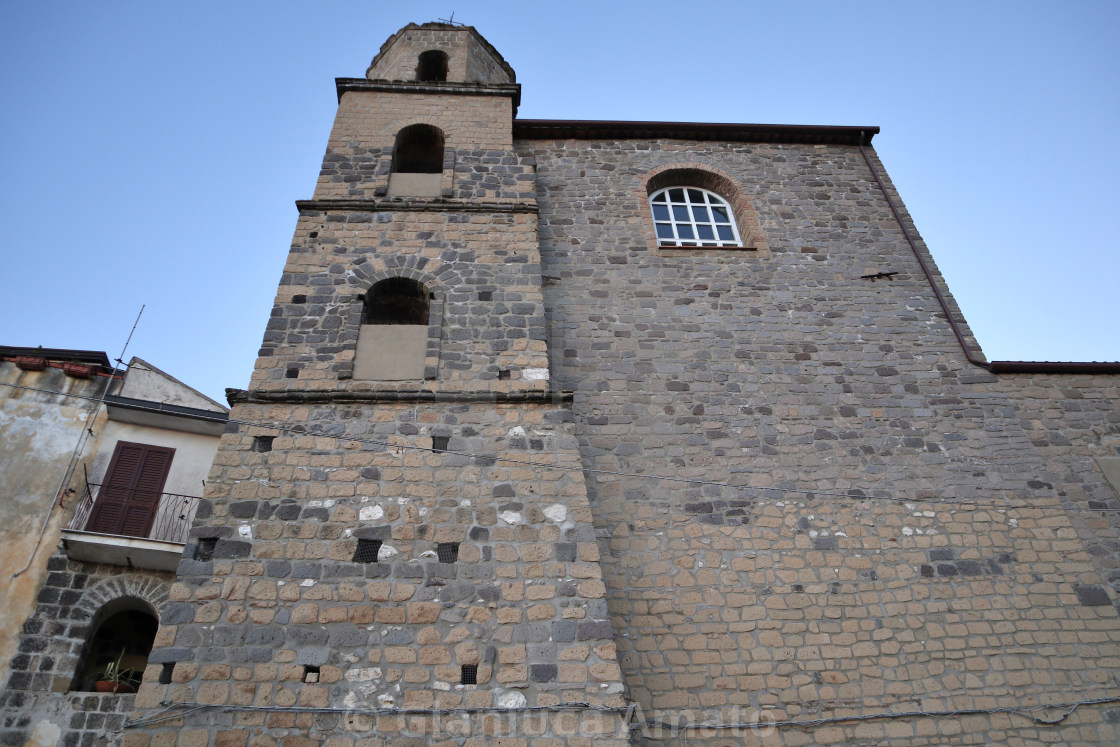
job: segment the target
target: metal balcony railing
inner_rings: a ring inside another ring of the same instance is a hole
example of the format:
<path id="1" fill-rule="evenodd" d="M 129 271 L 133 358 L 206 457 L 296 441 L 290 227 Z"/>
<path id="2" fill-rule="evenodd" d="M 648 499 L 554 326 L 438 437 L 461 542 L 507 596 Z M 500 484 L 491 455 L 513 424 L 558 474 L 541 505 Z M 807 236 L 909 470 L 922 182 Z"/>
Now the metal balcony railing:
<path id="1" fill-rule="evenodd" d="M 117 503 L 151 505 L 152 499 L 156 499 L 155 513 L 148 531 L 142 535 L 132 532 L 125 528 L 125 521 L 118 524 L 115 530 L 105 531 L 104 527 L 95 531 L 89 525 L 99 497 L 104 491 L 104 485 L 88 484 L 76 508 L 68 529 L 78 531 L 93 531 L 127 537 L 131 536 L 160 541 L 184 544 L 201 498 L 193 496 L 165 493 L 154 495 L 150 492 L 125 490 L 117 487 L 112 488 L 113 501 Z"/>

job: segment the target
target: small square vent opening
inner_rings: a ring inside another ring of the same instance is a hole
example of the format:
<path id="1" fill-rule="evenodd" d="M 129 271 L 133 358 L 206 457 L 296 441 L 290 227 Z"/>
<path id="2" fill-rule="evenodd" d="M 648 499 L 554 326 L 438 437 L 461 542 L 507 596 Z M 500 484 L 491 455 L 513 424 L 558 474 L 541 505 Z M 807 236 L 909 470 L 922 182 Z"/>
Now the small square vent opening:
<path id="1" fill-rule="evenodd" d="M 457 562 L 459 550 L 459 543 L 437 543 L 437 555 L 440 563 L 453 563 Z"/>
<path id="2" fill-rule="evenodd" d="M 377 563 L 379 552 L 383 544 L 383 540 L 373 540 L 359 539 L 353 559 L 354 562 L 365 563 Z"/>
<path id="3" fill-rule="evenodd" d="M 217 538 L 199 538 L 195 551 L 194 559 L 200 561 L 208 561 L 212 560 L 216 546 Z"/>

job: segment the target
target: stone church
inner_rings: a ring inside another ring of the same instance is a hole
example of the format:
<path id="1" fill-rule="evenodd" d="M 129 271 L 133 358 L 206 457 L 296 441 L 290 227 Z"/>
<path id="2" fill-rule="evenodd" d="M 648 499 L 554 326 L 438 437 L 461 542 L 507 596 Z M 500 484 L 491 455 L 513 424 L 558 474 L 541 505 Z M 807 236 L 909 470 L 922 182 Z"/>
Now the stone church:
<path id="1" fill-rule="evenodd" d="M 512 67 L 473 27 L 431 23 L 404 27 L 384 44 L 363 77 L 337 79 L 338 111 L 312 198 L 297 202 L 299 217 L 249 389 L 229 391 L 232 413 L 159 622 L 139 693 L 122 730 L 105 738 L 128 745 L 300 745 L 951 744 L 1120 743 L 1120 364 L 986 361 L 873 148 L 876 127 L 516 119 L 520 90 Z"/>

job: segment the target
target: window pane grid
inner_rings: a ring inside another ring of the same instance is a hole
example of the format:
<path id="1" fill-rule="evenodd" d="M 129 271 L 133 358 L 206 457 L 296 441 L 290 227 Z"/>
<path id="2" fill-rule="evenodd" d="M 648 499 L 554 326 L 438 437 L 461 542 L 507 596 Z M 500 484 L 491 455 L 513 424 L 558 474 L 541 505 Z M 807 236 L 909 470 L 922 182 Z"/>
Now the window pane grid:
<path id="1" fill-rule="evenodd" d="M 667 188 L 652 194 L 650 201 L 655 221 L 655 229 L 660 244 L 682 246 L 741 246 L 730 208 L 724 200 L 715 194 L 695 188 Z"/>

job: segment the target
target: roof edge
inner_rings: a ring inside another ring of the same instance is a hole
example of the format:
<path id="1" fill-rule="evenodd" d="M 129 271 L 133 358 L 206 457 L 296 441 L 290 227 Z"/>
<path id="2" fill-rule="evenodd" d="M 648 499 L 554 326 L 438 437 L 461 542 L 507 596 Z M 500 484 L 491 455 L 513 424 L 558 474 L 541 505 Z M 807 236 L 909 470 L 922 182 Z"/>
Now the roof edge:
<path id="1" fill-rule="evenodd" d="M 1120 362 L 1059 362 L 1041 361 L 992 361 L 987 365 L 992 374 L 1011 373 L 1066 374 L 1120 374 Z"/>
<path id="2" fill-rule="evenodd" d="M 92 364 L 99 366 L 102 373 L 111 373 L 113 368 L 107 354 L 102 351 L 67 349 L 56 349 L 36 347 L 0 346 L 0 358 L 25 356 L 41 358 L 52 361 L 73 362 Z"/>
<path id="3" fill-rule="evenodd" d="M 662 138 L 694 140 L 728 140 L 732 141 L 852 145 L 870 145 L 873 136 L 881 130 L 878 126 L 846 126 L 812 125 L 625 121 L 518 119 L 513 122 L 514 139 L 639 139 Z"/>
<path id="4" fill-rule="evenodd" d="M 104 402 L 109 406 L 138 411 L 179 417 L 215 423 L 226 423 L 229 419 L 229 411 L 215 411 L 157 402 L 135 398 L 107 395 Z"/>
<path id="5" fill-rule="evenodd" d="M 521 86 L 517 83 L 507 83 L 497 84 L 474 82 L 463 83 L 457 82 L 389 81 L 391 80 L 357 78 L 335 78 L 337 100 L 341 101 L 343 94 L 350 91 L 365 91 L 446 95 L 486 95 L 507 96 L 512 98 L 515 114 L 521 98 Z"/>

